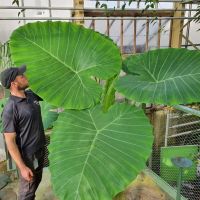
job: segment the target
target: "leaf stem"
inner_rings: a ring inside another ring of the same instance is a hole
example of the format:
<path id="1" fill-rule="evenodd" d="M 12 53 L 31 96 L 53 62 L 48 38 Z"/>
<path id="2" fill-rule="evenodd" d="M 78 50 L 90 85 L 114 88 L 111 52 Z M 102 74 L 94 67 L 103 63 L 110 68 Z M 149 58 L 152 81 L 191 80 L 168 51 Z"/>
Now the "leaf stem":
<path id="1" fill-rule="evenodd" d="M 103 112 L 107 112 L 110 106 L 114 104 L 115 100 L 115 93 L 116 89 L 115 91 L 114 86 L 115 81 L 118 77 L 118 74 L 114 76 L 106 81 L 103 97 L 102 103 L 103 111 Z"/>

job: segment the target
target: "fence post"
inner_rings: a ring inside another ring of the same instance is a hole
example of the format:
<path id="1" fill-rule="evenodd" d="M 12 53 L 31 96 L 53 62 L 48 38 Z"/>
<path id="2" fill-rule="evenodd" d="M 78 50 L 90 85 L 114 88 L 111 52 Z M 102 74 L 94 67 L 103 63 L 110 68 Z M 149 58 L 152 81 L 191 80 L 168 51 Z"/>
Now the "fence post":
<path id="1" fill-rule="evenodd" d="M 74 17 L 84 17 L 84 0 L 74 0 L 74 7 L 75 9 L 79 9 L 80 10 L 75 10 L 74 13 Z M 84 20 L 75 20 L 74 22 L 77 24 L 84 25 Z"/>
<path id="2" fill-rule="evenodd" d="M 183 25 L 184 20 L 182 19 L 174 19 L 172 20 L 171 35 L 171 42 L 170 47 L 174 48 L 178 48 L 181 47 L 182 39 L 182 34 L 183 30 L 181 30 L 181 28 Z M 185 7 L 185 5 L 181 3 L 174 3 L 174 16 L 172 17 L 184 17 L 184 11 L 178 11 L 175 9 L 184 9 Z"/>

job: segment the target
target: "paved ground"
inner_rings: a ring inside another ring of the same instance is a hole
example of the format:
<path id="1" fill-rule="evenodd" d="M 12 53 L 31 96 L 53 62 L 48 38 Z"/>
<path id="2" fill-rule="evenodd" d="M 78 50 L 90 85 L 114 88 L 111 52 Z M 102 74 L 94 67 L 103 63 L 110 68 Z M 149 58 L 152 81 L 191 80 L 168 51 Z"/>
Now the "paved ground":
<path id="1" fill-rule="evenodd" d="M 50 177 L 50 173 L 48 169 L 49 168 L 44 168 L 43 178 L 41 183 L 36 194 L 36 200 L 57 200 L 57 199 L 53 193 L 51 186 Z"/>
<path id="2" fill-rule="evenodd" d="M 49 168 L 45 168 L 44 170 L 43 177 L 42 181 L 36 193 L 36 199 L 34 200 L 58 200 L 54 195 L 51 187 L 50 178 L 50 173 L 48 169 Z M 6 187 L 1 190 L 1 194 L 0 196 L 1 200 L 17 200 L 18 182 L 19 181 L 15 180 L 7 185 Z"/>

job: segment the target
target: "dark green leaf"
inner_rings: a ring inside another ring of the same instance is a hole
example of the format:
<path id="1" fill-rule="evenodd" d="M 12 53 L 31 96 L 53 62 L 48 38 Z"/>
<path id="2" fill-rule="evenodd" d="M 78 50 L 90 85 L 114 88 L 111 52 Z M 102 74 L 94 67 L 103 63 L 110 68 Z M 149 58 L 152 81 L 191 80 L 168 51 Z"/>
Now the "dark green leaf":
<path id="1" fill-rule="evenodd" d="M 103 9 L 107 10 L 107 4 L 101 4 L 100 8 L 105 8 Z"/>
<path id="2" fill-rule="evenodd" d="M 98 2 L 97 0 L 95 6 L 97 8 L 99 8 L 100 4 L 99 0 Z"/>
<path id="3" fill-rule="evenodd" d="M 129 0 L 129 7 L 133 1 L 136 1 L 134 0 Z"/>
<path id="4" fill-rule="evenodd" d="M 125 2 L 122 6 L 122 10 L 125 10 L 126 4 Z"/>
<path id="5" fill-rule="evenodd" d="M 150 7 L 153 8 L 156 6 L 152 3 L 151 5 L 150 3 Z"/>
<path id="6" fill-rule="evenodd" d="M 19 0 L 13 0 L 12 5 L 15 4 L 17 4 L 18 8 L 19 6 Z"/>
<path id="7" fill-rule="evenodd" d="M 146 4 L 145 10 L 146 10 L 150 7 L 149 3 L 147 6 Z"/>

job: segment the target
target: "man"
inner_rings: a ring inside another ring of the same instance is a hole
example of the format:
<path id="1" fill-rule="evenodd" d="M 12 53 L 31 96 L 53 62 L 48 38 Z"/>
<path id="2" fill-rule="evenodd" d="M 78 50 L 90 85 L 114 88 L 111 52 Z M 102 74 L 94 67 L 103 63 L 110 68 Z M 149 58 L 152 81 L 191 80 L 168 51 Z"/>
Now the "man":
<path id="1" fill-rule="evenodd" d="M 34 200 L 36 190 L 41 180 L 42 176 L 44 153 L 45 136 L 44 133 L 41 115 L 40 106 L 38 101 L 41 100 L 37 95 L 30 91 L 26 91 L 29 85 L 26 76 L 23 74 L 26 70 L 26 66 L 22 66 L 18 68 L 12 67 L 5 70 L 1 73 L 1 84 L 6 88 L 10 90 L 10 96 L 8 101 L 4 108 L 2 115 L 3 131 L 7 147 L 10 154 L 14 161 L 15 161 L 20 173 L 19 174 L 19 200 Z"/>

